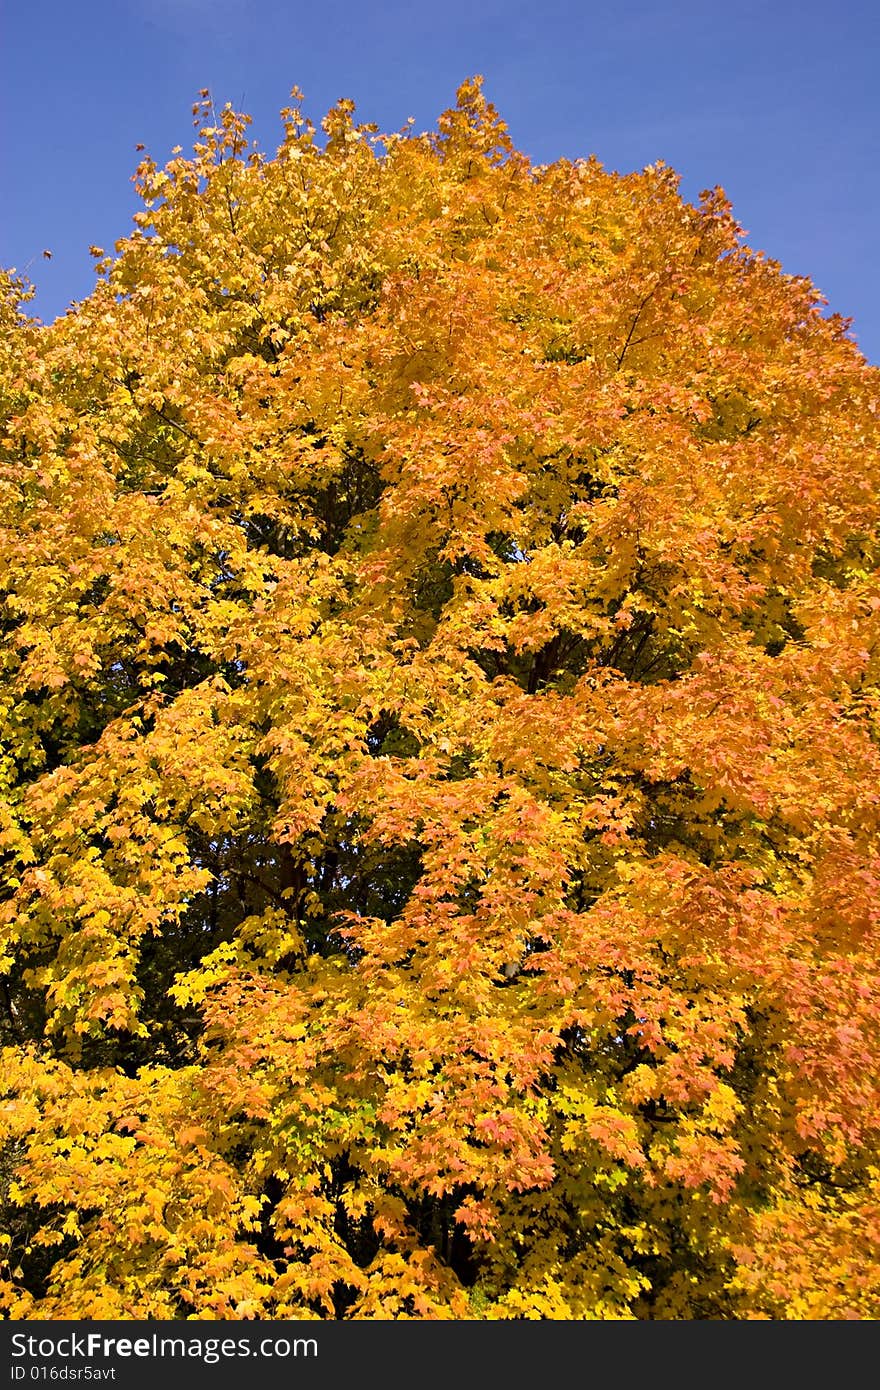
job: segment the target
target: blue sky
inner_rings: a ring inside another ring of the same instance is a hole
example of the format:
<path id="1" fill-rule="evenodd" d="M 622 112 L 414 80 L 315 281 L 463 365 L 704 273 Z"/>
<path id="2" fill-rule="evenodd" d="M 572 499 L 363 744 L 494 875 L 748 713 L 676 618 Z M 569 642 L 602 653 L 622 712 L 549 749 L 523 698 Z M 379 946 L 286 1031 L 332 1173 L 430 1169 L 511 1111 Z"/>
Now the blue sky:
<path id="1" fill-rule="evenodd" d="M 410 0 L 92 0 L 8 0 L 0 26 L 0 151 L 3 195 L 0 216 L 0 261 L 26 271 L 39 287 L 34 311 L 49 320 L 92 285 L 90 242 L 109 248 L 130 230 L 137 141 L 162 163 L 173 145 L 191 142 L 191 106 L 202 86 L 254 115 L 254 135 L 263 149 L 273 149 L 281 135 L 277 114 L 295 83 L 305 90 L 307 108 L 315 120 L 341 95 L 354 98 L 362 118 L 396 130 L 412 115 L 419 130 L 431 127 L 463 78 L 480 72 L 516 143 L 538 162 L 596 154 L 610 168 L 631 170 L 662 157 L 682 174 L 686 197 L 720 182 L 754 245 L 780 261 L 788 272 L 809 275 L 839 312 L 853 319 L 853 330 L 869 360 L 880 363 L 880 278 L 875 267 L 880 185 L 875 175 L 879 109 L 880 7 L 876 0 L 706 0 L 449 0 L 427 4 Z"/>

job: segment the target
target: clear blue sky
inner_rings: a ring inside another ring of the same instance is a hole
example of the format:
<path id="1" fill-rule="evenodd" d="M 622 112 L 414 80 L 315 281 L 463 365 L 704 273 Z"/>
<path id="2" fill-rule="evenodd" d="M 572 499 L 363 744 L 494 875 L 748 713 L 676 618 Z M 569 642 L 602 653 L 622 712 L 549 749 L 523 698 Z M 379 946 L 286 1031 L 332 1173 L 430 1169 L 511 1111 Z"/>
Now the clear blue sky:
<path id="1" fill-rule="evenodd" d="M 880 79 L 880 0 L 514 0 L 184 0 L 7 0 L 0 26 L 0 155 L 2 159 L 0 261 L 26 271 L 39 287 L 35 311 L 48 320 L 91 288 L 90 242 L 108 248 L 131 227 L 136 142 L 163 163 L 173 145 L 191 142 L 191 105 L 202 86 L 255 116 L 254 134 L 263 149 L 274 149 L 281 135 L 277 114 L 295 83 L 305 90 L 307 108 L 316 120 L 340 95 L 354 98 L 362 118 L 396 130 L 412 115 L 419 130 L 431 127 L 463 78 L 480 72 L 516 143 L 538 162 L 595 154 L 609 167 L 630 171 L 662 157 L 682 174 L 686 197 L 720 182 L 753 244 L 794 272 L 809 275 L 839 312 L 849 317 L 866 356 L 880 363 L 880 277 L 876 270 L 880 180 L 876 177 Z"/>

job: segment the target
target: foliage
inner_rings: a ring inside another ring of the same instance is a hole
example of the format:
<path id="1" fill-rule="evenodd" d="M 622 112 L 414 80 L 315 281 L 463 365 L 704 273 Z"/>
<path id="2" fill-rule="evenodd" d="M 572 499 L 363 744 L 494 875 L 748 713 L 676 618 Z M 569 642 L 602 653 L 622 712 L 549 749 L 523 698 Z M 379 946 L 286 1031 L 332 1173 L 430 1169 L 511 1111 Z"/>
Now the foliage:
<path id="1" fill-rule="evenodd" d="M 531 166 L 474 81 L 430 134 L 379 135 L 341 101 L 316 132 L 294 100 L 272 159 L 248 143 L 246 117 L 199 102 L 194 155 L 139 166 L 137 231 L 98 261 L 95 292 L 47 327 L 20 309 L 22 286 L 6 277 L 2 361 L 0 751 L 3 1276 L 2 1301 L 11 1318 L 868 1318 L 880 1315 L 878 1122 L 879 650 L 877 377 L 812 286 L 747 248 L 720 189 L 689 206 L 664 165 L 621 177 L 592 161 Z"/>

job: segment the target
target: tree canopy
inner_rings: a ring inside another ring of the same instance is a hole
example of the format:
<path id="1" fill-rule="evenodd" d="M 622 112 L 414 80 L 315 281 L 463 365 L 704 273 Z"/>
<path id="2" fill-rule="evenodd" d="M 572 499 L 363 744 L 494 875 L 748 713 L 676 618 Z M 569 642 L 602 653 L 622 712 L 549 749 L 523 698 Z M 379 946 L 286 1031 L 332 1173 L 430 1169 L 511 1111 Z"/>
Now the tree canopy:
<path id="1" fill-rule="evenodd" d="M 878 376 L 810 283 L 749 248 L 720 189 L 689 205 L 666 165 L 622 176 L 591 160 L 532 165 L 473 80 L 431 133 L 380 134 L 342 100 L 315 130 L 295 92 L 274 157 L 251 145 L 247 117 L 200 99 L 194 153 L 139 165 L 137 230 L 97 261 L 95 291 L 50 326 L 27 316 L 27 286 L 5 275 L 0 384 L 5 433 L 0 458 L 0 1035 L 2 1039 L 0 1301 L 11 1318 L 868 1318 L 880 1315 L 878 1123 L 880 700 Z"/>

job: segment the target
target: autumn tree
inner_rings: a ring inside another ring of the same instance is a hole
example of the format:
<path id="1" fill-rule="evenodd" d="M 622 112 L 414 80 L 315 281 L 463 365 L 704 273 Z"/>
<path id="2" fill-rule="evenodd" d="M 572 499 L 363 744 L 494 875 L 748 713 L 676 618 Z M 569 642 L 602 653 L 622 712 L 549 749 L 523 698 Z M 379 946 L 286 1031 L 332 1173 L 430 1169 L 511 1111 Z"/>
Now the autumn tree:
<path id="1" fill-rule="evenodd" d="M 467 82 L 433 133 L 380 135 L 342 100 L 315 131 L 295 96 L 274 158 L 249 143 L 247 117 L 199 102 L 194 153 L 139 165 L 137 230 L 98 261 L 94 292 L 51 326 L 28 317 L 18 282 L 5 278 L 2 357 L 0 749 L 3 1305 L 11 1318 L 868 1318 L 880 1315 L 877 952 L 880 875 L 878 377 L 810 284 L 747 247 L 720 189 L 689 205 L 665 165 L 621 177 L 592 160 L 536 166 L 516 150 L 477 82 Z"/>

